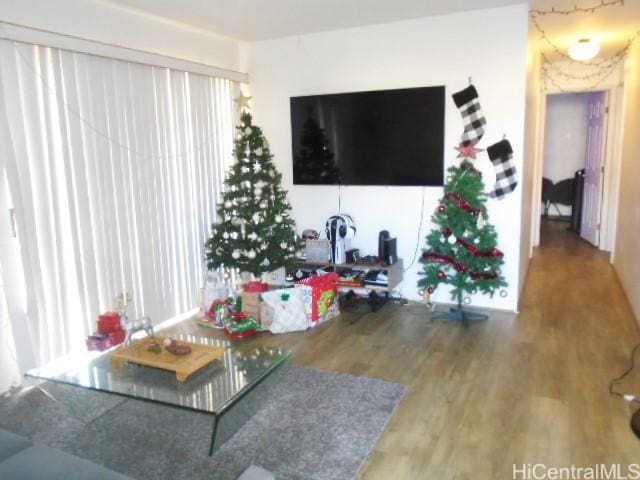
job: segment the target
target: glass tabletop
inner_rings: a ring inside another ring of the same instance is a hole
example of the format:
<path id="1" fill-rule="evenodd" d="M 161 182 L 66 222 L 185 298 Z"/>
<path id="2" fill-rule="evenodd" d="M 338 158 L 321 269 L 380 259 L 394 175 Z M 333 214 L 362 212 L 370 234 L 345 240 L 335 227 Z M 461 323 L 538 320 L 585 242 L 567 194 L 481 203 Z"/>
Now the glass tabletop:
<path id="1" fill-rule="evenodd" d="M 205 338 L 189 335 L 174 335 L 174 339 L 209 345 L 226 347 L 223 357 L 207 365 L 183 381 L 178 381 L 174 372 L 127 363 L 119 368 L 112 364 L 109 352 L 85 352 L 64 356 L 44 366 L 26 372 L 27 377 L 74 385 L 100 391 L 122 395 L 220 415 L 241 397 L 273 372 L 289 358 L 290 352 L 281 348 L 259 347 L 241 350 L 234 347 L 233 343 L 221 339 Z"/>

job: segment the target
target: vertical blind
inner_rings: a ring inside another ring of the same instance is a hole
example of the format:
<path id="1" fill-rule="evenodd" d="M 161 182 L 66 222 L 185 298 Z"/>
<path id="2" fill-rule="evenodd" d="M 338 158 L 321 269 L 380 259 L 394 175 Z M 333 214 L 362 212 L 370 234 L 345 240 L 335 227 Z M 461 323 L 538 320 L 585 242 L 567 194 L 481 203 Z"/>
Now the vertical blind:
<path id="1" fill-rule="evenodd" d="M 24 288 L 24 305 L 9 305 L 8 311 L 24 310 L 35 363 L 42 363 L 82 345 L 87 334 L 94 329 L 98 313 L 111 308 L 115 296 L 127 291 L 133 295 L 132 315 L 148 315 L 157 323 L 197 307 L 203 272 L 203 245 L 213 221 L 225 171 L 232 159 L 233 137 L 233 81 L 56 49 L 0 40 L 0 141 L 10 197 L 15 211 L 23 284 L 14 286 L 5 278 L 5 288 Z"/>

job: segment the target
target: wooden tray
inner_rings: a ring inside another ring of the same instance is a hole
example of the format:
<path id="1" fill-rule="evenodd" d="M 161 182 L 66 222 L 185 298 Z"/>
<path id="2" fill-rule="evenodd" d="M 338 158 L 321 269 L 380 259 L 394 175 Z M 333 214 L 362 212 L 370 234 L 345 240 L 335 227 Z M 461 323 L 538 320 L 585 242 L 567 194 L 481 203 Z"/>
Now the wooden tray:
<path id="1" fill-rule="evenodd" d="M 120 368 L 126 362 L 149 366 L 175 372 L 178 381 L 184 381 L 192 374 L 206 365 L 223 356 L 225 347 L 204 345 L 185 341 L 177 341 L 181 345 L 190 345 L 191 353 L 184 355 L 175 355 L 169 352 L 163 347 L 160 354 L 146 350 L 152 343 L 151 338 L 145 338 L 135 342 L 127 347 L 121 347 L 111 353 L 111 359 L 114 365 Z M 163 337 L 155 337 L 158 344 L 163 345 Z"/>

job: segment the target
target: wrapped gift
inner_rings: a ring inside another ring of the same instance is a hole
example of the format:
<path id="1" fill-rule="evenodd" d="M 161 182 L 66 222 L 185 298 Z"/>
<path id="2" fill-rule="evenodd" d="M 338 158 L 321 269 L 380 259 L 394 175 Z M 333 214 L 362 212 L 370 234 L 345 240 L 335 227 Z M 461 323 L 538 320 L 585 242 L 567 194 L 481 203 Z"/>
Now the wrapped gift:
<path id="1" fill-rule="evenodd" d="M 273 333 L 281 333 L 306 330 L 309 326 L 304 301 L 304 293 L 302 289 L 296 288 L 286 288 L 268 291 L 262 294 L 262 300 L 261 309 L 265 314 L 268 324 L 262 319 L 263 328 L 267 329 Z"/>
<path id="2" fill-rule="evenodd" d="M 263 300 L 260 304 L 260 316 L 261 330 L 269 330 L 274 316 L 274 309 L 265 302 Z"/>
<path id="3" fill-rule="evenodd" d="M 103 334 L 107 334 L 121 330 L 120 318 L 120 314 L 117 312 L 105 312 L 99 316 L 97 324 L 97 332 Z"/>
<path id="4" fill-rule="evenodd" d="M 244 312 L 237 312 L 226 322 L 224 331 L 229 336 L 233 338 L 242 338 L 255 335 L 262 325 L 254 318 L 245 314 Z"/>
<path id="5" fill-rule="evenodd" d="M 258 281 L 252 281 L 244 285 L 242 296 L 242 311 L 248 315 L 254 317 L 258 322 L 260 319 L 260 297 L 261 293 L 268 291 L 268 284 Z"/>
<path id="6" fill-rule="evenodd" d="M 337 283 L 339 276 L 335 273 L 329 273 L 324 275 L 310 277 L 296 282 L 296 287 L 303 291 L 303 299 L 305 304 L 305 308 L 310 326 L 314 326 L 321 322 L 328 320 L 339 314 L 338 301 Z"/>
<path id="7" fill-rule="evenodd" d="M 125 340 L 126 332 L 120 328 L 114 332 L 104 333 L 97 332 L 87 337 L 86 343 L 88 350 L 92 350 L 103 351 L 117 345 L 122 343 Z"/>
<path id="8" fill-rule="evenodd" d="M 204 313 L 208 312 L 213 302 L 218 301 L 224 301 L 228 298 L 229 294 L 229 290 L 227 286 L 222 285 L 218 285 L 206 284 L 201 291 L 201 301 L 202 299 L 201 309 Z"/>

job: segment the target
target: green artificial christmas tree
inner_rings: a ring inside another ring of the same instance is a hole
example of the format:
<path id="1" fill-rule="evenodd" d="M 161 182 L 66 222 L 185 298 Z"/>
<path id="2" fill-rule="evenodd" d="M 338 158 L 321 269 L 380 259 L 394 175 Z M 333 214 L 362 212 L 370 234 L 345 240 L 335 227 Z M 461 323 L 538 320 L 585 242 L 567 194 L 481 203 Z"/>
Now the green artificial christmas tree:
<path id="1" fill-rule="evenodd" d="M 485 205 L 487 197 L 485 193 L 481 173 L 466 159 L 458 166 L 448 168 L 449 174 L 442 199 L 431 220 L 438 226 L 426 236 L 427 249 L 423 250 L 421 261 L 425 267 L 418 284 L 424 291 L 426 299 L 441 284 L 448 284 L 452 286 L 452 298 L 457 302 L 457 308 L 439 318 L 456 318 L 464 321 L 485 318 L 485 316 L 462 310 L 463 295 L 479 292 L 492 295 L 496 289 L 507 285 L 501 273 L 500 269 L 503 264 L 503 254 L 497 247 L 497 235 L 493 226 L 489 224 Z"/>
<path id="2" fill-rule="evenodd" d="M 280 187 L 281 177 L 272 163 L 272 156 L 260 127 L 253 125 L 251 115 L 246 112 L 242 114 L 235 143 L 235 153 L 236 161 L 226 179 L 222 201 L 217 208 L 219 221 L 212 226 L 212 234 L 205 244 L 207 267 L 211 270 L 221 266 L 237 268 L 241 272 L 248 272 L 258 278 L 262 273 L 275 270 L 281 267 L 291 270 L 293 266 L 293 256 L 301 246 L 295 235 L 295 225 L 289 214 L 291 207 L 287 200 L 287 192 Z"/>

